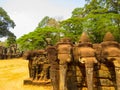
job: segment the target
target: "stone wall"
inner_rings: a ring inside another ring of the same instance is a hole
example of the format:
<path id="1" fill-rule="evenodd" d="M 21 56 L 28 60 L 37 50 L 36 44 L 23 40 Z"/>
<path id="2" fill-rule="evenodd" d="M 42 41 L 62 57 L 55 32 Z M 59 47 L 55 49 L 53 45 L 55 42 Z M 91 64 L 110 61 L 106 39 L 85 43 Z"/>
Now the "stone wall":
<path id="1" fill-rule="evenodd" d="M 94 77 L 93 75 L 94 79 L 93 79 L 94 81 L 94 90 L 115 90 L 116 82 L 115 77 L 116 79 L 115 75 L 114 66 L 112 63 L 106 63 L 108 64 L 101 63 L 99 67 L 100 68 L 96 68 L 95 66 L 94 71 Z M 87 90 L 86 82 L 87 84 L 86 79 L 85 69 L 84 65 L 76 65 L 78 66 L 74 65 L 69 65 L 68 76 L 68 80 L 67 78 L 68 82 L 68 90 L 74 90 L 74 86 L 77 85 L 78 89 L 79 90 Z"/>

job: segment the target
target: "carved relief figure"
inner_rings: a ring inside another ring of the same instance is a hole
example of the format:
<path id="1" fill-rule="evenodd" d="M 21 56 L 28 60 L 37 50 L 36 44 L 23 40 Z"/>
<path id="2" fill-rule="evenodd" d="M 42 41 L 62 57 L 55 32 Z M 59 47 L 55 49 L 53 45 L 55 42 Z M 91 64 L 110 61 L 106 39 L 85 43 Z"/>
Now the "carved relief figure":
<path id="1" fill-rule="evenodd" d="M 48 46 L 46 50 L 47 52 L 47 57 L 50 63 L 50 77 L 53 88 L 53 90 L 58 90 L 59 88 L 59 61 L 57 57 L 57 50 L 55 46 L 49 46 L 49 48 Z"/>

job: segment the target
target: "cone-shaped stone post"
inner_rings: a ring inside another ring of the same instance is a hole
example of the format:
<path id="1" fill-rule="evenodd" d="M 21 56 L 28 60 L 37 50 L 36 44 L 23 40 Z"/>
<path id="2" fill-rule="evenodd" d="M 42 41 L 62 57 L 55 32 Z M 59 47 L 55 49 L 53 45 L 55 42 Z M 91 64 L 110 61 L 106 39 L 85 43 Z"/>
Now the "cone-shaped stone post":
<path id="1" fill-rule="evenodd" d="M 115 41 L 114 37 L 111 32 L 107 32 L 104 37 L 103 42 L 101 43 L 103 50 L 102 57 L 104 58 L 108 58 L 106 59 L 110 61 L 114 64 L 115 68 L 116 82 L 116 90 L 120 90 L 120 52 L 119 43 Z"/>
<path id="2" fill-rule="evenodd" d="M 103 42 L 106 41 L 115 41 L 115 39 L 111 32 L 107 32 L 104 37 Z"/>
<path id="3" fill-rule="evenodd" d="M 92 45 L 88 36 L 86 32 L 83 32 L 79 41 L 79 46 L 78 44 L 79 47 L 77 48 L 80 48 L 80 54 L 81 60 L 80 61 L 85 63 L 86 75 L 87 82 L 87 86 L 88 90 L 94 90 L 93 87 L 93 83 L 94 85 L 93 80 L 93 67 L 94 63 L 97 63 L 97 60 L 95 60 L 95 52 L 93 48 L 92 49 Z"/>
<path id="4" fill-rule="evenodd" d="M 90 40 L 86 32 L 83 32 L 80 38 L 79 42 L 90 42 Z"/>
<path id="5" fill-rule="evenodd" d="M 72 51 L 71 53 L 73 45 L 72 44 L 71 40 L 68 38 L 65 38 L 61 39 L 61 41 L 59 43 L 58 42 L 56 46 L 58 51 L 59 66 L 59 80 L 60 78 L 59 85 L 59 90 L 68 90 L 67 85 L 67 74 L 68 66 L 68 62 L 71 62 L 72 60 Z"/>

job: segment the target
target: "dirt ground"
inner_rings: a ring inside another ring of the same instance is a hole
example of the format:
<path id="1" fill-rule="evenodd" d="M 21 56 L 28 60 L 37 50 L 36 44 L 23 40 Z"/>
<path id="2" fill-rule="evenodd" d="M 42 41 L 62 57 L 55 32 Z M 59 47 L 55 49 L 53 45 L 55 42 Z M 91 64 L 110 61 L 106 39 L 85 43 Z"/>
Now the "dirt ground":
<path id="1" fill-rule="evenodd" d="M 21 58 L 17 59 L 12 59 L 4 60 L 0 60 L 0 90 L 52 90 L 52 87 L 48 86 L 43 86 L 45 87 L 41 86 L 25 85 L 24 86 L 23 81 L 29 77 L 28 74 L 28 61 L 26 60 L 24 60 Z"/>

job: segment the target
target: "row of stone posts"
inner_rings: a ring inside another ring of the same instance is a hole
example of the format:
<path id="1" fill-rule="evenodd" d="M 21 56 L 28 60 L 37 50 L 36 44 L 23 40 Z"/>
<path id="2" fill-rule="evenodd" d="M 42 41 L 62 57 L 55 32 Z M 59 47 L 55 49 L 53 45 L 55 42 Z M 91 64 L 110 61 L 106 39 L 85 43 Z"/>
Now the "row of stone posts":
<path id="1" fill-rule="evenodd" d="M 82 34 L 78 44 L 73 44 L 70 39 L 66 38 L 63 39 L 54 46 L 49 46 L 44 50 L 30 51 L 28 52 L 24 55 L 29 62 L 28 67 L 29 65 L 29 71 L 30 79 L 28 80 L 29 79 L 24 80 L 24 84 L 36 84 L 40 85 L 43 84 L 48 85 L 48 84 L 53 86 L 53 90 L 120 90 L 120 43 L 116 42 L 113 36 L 109 31 L 104 37 L 103 42 L 102 42 L 98 44 L 92 44 L 87 34 L 85 33 Z"/>
<path id="2" fill-rule="evenodd" d="M 7 59 L 21 57 L 23 53 L 23 52 L 18 49 L 16 44 L 12 44 L 8 47 L 2 46 L 0 46 L 0 59 Z"/>

